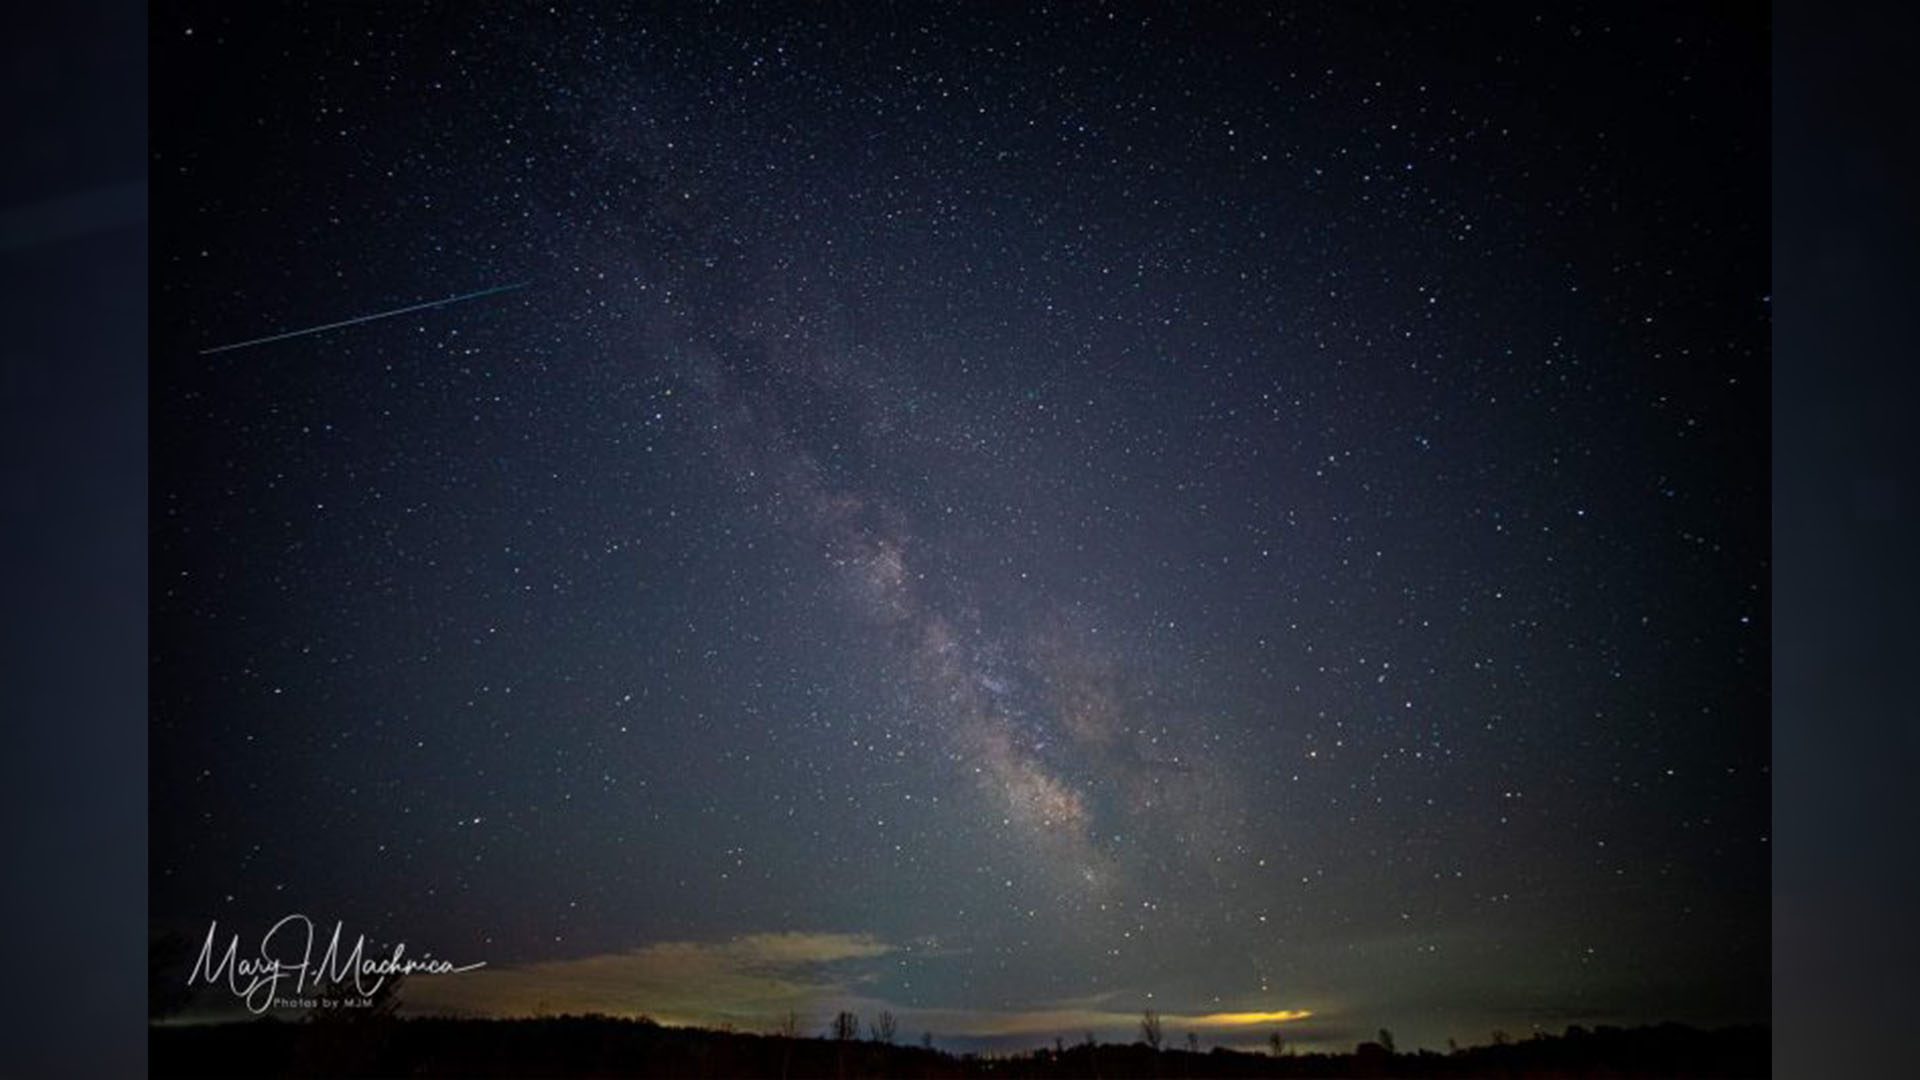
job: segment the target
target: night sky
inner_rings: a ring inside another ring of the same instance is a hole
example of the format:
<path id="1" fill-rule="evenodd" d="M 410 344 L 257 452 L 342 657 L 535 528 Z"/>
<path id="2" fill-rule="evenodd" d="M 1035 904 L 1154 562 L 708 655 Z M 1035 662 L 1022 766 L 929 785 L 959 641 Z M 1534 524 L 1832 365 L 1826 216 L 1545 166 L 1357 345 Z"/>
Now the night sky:
<path id="1" fill-rule="evenodd" d="M 153 19 L 151 918 L 193 939 L 298 913 L 487 969 L 407 983 L 408 1009 L 502 1015 L 593 1010 L 768 1031 L 789 1007 L 815 1032 L 843 1006 L 953 1047 L 1133 1038 L 1142 1008 L 1210 1044 L 1344 1047 L 1391 1027 L 1403 1048 L 1594 1024 L 1766 1018 L 1769 813 L 1767 62 L 1764 12 L 1585 8 L 1186 10 L 1108 5 L 602 9 L 168 5 Z M 344 321 L 350 325 L 216 353 L 221 346 Z"/>

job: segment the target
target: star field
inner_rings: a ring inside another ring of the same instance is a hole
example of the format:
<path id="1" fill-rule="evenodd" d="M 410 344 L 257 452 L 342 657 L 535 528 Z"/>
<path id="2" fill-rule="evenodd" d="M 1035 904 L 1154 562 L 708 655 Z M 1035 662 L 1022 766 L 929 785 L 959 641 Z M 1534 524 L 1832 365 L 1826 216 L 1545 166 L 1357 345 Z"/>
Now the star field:
<path id="1" fill-rule="evenodd" d="M 1221 1044 L 1258 1044 L 1278 1021 L 1303 1044 L 1345 1045 L 1390 1026 L 1406 1047 L 1575 1023 L 1734 1022 L 1765 1016 L 1768 847 L 1767 215 L 1764 22 L 1592 9 L 1195 14 L 1141 7 L 585 10 L 469 5 L 430 14 L 316 6 L 284 14 L 188 4 L 154 17 L 152 912 L 157 923 L 267 922 L 293 909 L 490 964 L 461 1009 L 569 1008 L 542 975 L 625 957 L 636 989 L 594 1007 L 767 1030 L 791 1006 L 816 1027 L 849 1002 L 950 1042 L 1127 1036 L 1141 1008 L 1163 1009 Z M 501 294 L 211 356 L 201 349 L 526 281 Z"/>

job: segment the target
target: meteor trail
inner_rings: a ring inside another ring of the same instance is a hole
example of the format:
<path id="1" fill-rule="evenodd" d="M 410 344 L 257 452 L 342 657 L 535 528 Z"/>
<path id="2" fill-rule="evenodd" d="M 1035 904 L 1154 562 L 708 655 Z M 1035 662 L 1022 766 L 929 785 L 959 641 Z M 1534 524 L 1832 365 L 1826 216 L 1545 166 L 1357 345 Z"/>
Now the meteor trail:
<path id="1" fill-rule="evenodd" d="M 430 309 L 481 298 L 523 288 L 531 281 L 518 282 L 412 305 L 317 326 L 299 329 L 200 350 L 199 355 L 210 355 L 322 332 L 412 312 Z"/>

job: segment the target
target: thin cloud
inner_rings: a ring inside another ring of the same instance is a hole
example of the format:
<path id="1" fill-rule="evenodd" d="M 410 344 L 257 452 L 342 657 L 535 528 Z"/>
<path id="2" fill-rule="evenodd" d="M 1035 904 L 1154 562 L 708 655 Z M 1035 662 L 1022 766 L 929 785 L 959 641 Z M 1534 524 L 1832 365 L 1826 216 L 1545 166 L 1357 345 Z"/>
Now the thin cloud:
<path id="1" fill-rule="evenodd" d="M 628 951 L 411 980 L 401 991 L 407 1013 L 511 1017 L 567 1013 L 598 1013 L 619 1017 L 647 1016 L 666 1023 L 766 1027 L 790 1010 L 806 1014 L 819 1002 L 851 996 L 848 986 L 857 979 L 842 966 L 890 954 L 895 948 L 867 934 L 789 932 L 747 935 L 722 943 L 664 942 Z"/>
<path id="2" fill-rule="evenodd" d="M 1047 1008 L 1034 1010 L 995 1012 L 966 1010 L 913 1010 L 903 1015 L 913 1023 L 947 1035 L 967 1037 L 1031 1036 L 1035 1037 L 1064 1036 L 1089 1031 L 1110 1033 L 1137 1031 L 1142 1013 L 1082 1008 Z M 1313 1017 L 1312 1010 L 1293 1009 L 1251 1012 L 1192 1014 L 1161 1014 L 1162 1027 L 1170 1033 L 1185 1030 L 1225 1032 L 1299 1022 Z"/>
<path id="3" fill-rule="evenodd" d="M 871 961 L 900 952 L 939 955 L 917 944 L 902 948 L 867 934 L 786 932 L 747 935 L 721 943 L 669 942 L 620 952 L 410 980 L 402 989 L 405 1012 L 418 1015 L 441 1014 L 500 1017 L 593 1013 L 619 1017 L 647 1016 L 664 1023 L 771 1031 L 789 1011 L 799 1014 L 804 1029 L 815 1030 L 840 1008 L 871 1016 L 884 1009 L 893 1012 L 906 1030 L 929 1029 L 944 1038 L 1047 1038 L 1093 1031 L 1112 1039 L 1136 1031 L 1142 1014 L 1110 1007 L 1111 993 L 1049 1003 L 1031 1009 L 985 1010 L 903 1007 L 860 991 L 876 977 Z M 1165 1030 L 1229 1034 L 1306 1021 L 1316 1014 L 1310 1009 L 1288 1008 L 1188 1014 L 1162 1013 Z"/>

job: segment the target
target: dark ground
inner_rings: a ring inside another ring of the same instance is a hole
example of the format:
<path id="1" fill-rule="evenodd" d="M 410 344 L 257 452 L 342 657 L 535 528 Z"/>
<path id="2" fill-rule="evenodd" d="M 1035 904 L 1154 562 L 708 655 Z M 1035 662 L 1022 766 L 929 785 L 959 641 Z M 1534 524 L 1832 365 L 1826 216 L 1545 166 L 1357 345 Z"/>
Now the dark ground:
<path id="1" fill-rule="evenodd" d="M 1218 1049 L 1205 1053 L 1150 1049 L 1145 1043 L 1085 1045 L 996 1057 L 960 1056 L 913 1047 L 722 1032 L 600 1017 L 562 1017 L 520 1020 L 388 1019 L 295 1023 L 267 1020 L 234 1024 L 153 1028 L 150 1046 L 152 1075 L 185 1077 L 341 1075 L 364 1076 L 560 1076 L 860 1078 L 865 1077 L 1095 1077 L 1099 1078 L 1318 1077 L 1766 1077 L 1771 1032 L 1763 1026 L 1704 1031 L 1682 1026 L 1580 1029 L 1503 1045 L 1466 1048 L 1453 1053 L 1388 1054 L 1379 1044 L 1365 1043 L 1346 1055 L 1302 1054 L 1277 1058 Z"/>

